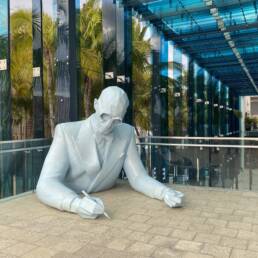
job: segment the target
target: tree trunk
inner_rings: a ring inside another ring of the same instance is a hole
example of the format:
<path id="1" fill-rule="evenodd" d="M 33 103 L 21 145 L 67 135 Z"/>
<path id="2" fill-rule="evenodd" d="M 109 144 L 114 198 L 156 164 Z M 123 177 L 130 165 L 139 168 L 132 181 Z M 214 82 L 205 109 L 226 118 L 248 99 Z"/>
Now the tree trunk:
<path id="1" fill-rule="evenodd" d="M 54 135 L 55 122 L 54 109 L 54 102 L 52 94 L 53 78 L 53 71 L 52 58 L 51 54 L 49 50 L 47 50 L 47 88 L 49 108 L 49 121 L 51 132 L 52 138 Z"/>
<path id="2" fill-rule="evenodd" d="M 90 116 L 90 109 L 92 88 L 92 80 L 87 76 L 85 76 L 84 83 L 85 87 L 84 92 L 85 108 L 85 116 L 86 118 Z"/>

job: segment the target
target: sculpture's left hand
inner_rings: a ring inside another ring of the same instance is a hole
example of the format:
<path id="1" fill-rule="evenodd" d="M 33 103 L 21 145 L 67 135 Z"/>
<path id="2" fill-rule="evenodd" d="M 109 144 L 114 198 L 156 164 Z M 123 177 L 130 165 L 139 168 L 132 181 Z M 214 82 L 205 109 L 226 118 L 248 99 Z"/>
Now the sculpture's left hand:
<path id="1" fill-rule="evenodd" d="M 163 199 L 164 201 L 168 206 L 173 208 L 178 207 L 182 207 L 183 205 L 183 200 L 184 194 L 178 191 L 175 191 L 169 188 L 165 190 Z"/>

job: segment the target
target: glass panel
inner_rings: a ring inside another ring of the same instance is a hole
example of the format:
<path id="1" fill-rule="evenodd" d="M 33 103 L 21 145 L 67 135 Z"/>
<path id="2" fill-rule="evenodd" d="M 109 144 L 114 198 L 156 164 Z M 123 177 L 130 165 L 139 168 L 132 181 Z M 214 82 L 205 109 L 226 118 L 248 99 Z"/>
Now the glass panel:
<path id="1" fill-rule="evenodd" d="M 136 127 L 138 131 L 141 135 L 146 135 L 150 131 L 151 103 L 151 67 L 151 58 L 150 56 L 151 46 L 150 42 L 151 32 L 150 28 L 143 22 L 141 22 L 134 17 L 133 19 L 132 40 L 133 38 L 132 61 L 132 78 L 134 90 L 133 91 L 133 102 L 134 122 Z"/>
<path id="2" fill-rule="evenodd" d="M 13 122 L 12 129 L 13 139 L 25 139 L 33 137 L 32 126 L 32 69 L 33 65 L 32 54 L 32 1 L 24 0 L 10 0 L 10 10 L 11 14 L 10 18 L 11 38 L 11 74 L 12 96 L 12 114 Z"/>
<path id="3" fill-rule="evenodd" d="M 103 87 L 103 59 L 102 50 L 103 44 L 102 21 L 102 11 L 101 7 L 102 1 L 97 0 L 93 1 L 89 1 L 81 0 L 80 5 L 80 49 L 81 71 L 81 104 L 80 108 L 81 118 L 87 117 L 94 111 L 93 106 L 94 98 L 98 97 Z"/>
<path id="4" fill-rule="evenodd" d="M 42 168 L 43 163 L 48 151 L 51 140 L 47 139 L 35 140 L 17 141 L 6 141 L 0 143 L 0 169 L 1 173 L 0 182 L 0 198 L 2 198 L 14 195 L 25 192 L 30 190 L 34 190 Z"/>
<path id="5" fill-rule="evenodd" d="M 168 138 L 159 138 L 157 144 L 157 139 L 146 138 L 144 143 L 139 144 L 139 149 L 144 165 L 151 175 L 153 171 L 151 161 L 153 158 L 153 149 L 162 154 L 162 159 L 165 159 L 169 172 L 169 179 L 170 183 L 227 188 L 233 189 L 258 191 L 258 186 L 257 181 L 258 177 L 257 172 L 258 168 L 258 164 L 255 157 L 257 156 L 258 144 L 258 140 L 245 140 L 244 143 L 237 139 L 224 138 L 202 139 L 192 139 L 186 138 L 176 139 L 172 137 L 168 141 Z M 164 142 L 172 145 L 165 147 L 167 152 L 161 152 Z"/>
<path id="6" fill-rule="evenodd" d="M 43 69 L 44 69 L 43 73 L 44 99 L 44 110 L 45 112 L 44 117 L 45 133 L 45 137 L 49 138 L 53 135 L 55 123 L 54 97 L 55 87 L 56 70 L 55 61 L 56 44 L 57 36 L 57 9 L 56 0 L 46 0 L 42 1 L 43 6 L 43 15 L 42 19 L 43 27 Z"/>

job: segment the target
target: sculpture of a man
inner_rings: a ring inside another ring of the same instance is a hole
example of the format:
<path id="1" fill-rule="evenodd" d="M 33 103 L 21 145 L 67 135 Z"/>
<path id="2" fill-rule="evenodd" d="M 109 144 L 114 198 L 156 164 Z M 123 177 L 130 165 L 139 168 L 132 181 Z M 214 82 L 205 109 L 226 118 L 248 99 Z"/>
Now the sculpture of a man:
<path id="1" fill-rule="evenodd" d="M 104 212 L 104 205 L 101 199 L 89 195 L 81 198 L 79 194 L 84 190 L 87 194 L 110 189 L 114 184 L 123 168 L 133 189 L 150 197 L 162 200 L 170 207 L 178 207 L 182 206 L 183 193 L 171 189 L 150 177 L 143 166 L 138 154 L 136 146 L 134 128 L 127 124 L 121 122 L 126 112 L 129 102 L 126 93 L 118 87 L 112 86 L 103 90 L 99 98 L 94 101 L 95 112 L 87 119 L 83 121 L 63 123 L 56 126 L 55 133 L 51 147 L 45 160 L 37 186 L 36 192 L 38 197 L 43 203 L 61 210 L 77 213 L 84 218 L 95 218 Z"/>

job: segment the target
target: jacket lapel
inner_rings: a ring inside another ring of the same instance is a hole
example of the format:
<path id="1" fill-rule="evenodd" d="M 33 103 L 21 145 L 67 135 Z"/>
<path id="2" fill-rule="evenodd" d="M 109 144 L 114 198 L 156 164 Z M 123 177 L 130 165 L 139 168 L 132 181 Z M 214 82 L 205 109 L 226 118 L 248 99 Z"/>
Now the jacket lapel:
<path id="1" fill-rule="evenodd" d="M 77 138 L 75 140 L 75 144 L 77 147 L 81 157 L 81 161 L 86 172 L 92 174 L 90 173 L 95 173 L 99 171 L 101 167 L 99 158 L 96 144 L 95 139 L 93 136 L 93 133 L 91 128 L 89 119 L 85 121 L 85 122 L 81 127 L 78 134 Z"/>
<path id="2" fill-rule="evenodd" d="M 87 192 L 91 192 L 95 187 L 101 183 L 108 177 L 109 177 L 112 172 L 112 168 L 114 168 L 116 164 L 120 161 L 120 159 L 124 158 L 124 154 L 123 151 L 124 147 L 122 143 L 122 139 L 118 136 L 120 135 L 115 133 L 111 136 L 113 136 L 109 141 L 105 151 L 105 155 L 103 163 L 102 168 L 96 177 L 92 182 L 87 190 Z"/>

